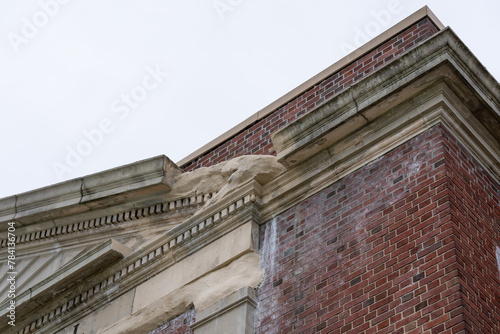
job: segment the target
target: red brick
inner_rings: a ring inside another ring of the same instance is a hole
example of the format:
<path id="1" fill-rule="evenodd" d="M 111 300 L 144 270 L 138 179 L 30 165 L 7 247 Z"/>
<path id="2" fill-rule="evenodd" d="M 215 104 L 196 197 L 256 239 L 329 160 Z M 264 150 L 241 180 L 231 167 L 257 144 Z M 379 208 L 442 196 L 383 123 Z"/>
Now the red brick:
<path id="1" fill-rule="evenodd" d="M 442 126 L 436 126 L 418 137 L 404 144 L 369 166 L 360 169 L 276 218 L 279 242 L 276 261 L 282 268 L 269 280 L 264 281 L 259 289 L 259 298 L 267 303 L 263 308 L 272 307 L 267 301 L 271 296 L 274 318 L 260 318 L 257 310 L 257 333 L 271 333 L 291 317 L 290 310 L 298 311 L 297 325 L 289 333 L 313 332 L 320 326 L 321 333 L 417 333 L 455 333 L 466 330 L 473 332 L 499 332 L 500 307 L 489 296 L 500 293 L 498 286 L 499 277 L 496 268 L 494 245 L 500 243 L 499 192 L 491 189 L 492 180 Z M 400 175 L 409 175 L 407 169 L 418 156 L 421 168 L 409 178 L 403 178 L 397 184 L 407 187 L 407 191 L 401 193 L 392 181 Z M 385 193 L 374 201 L 370 194 L 376 191 Z M 261 227 L 261 246 L 265 239 L 266 224 Z M 272 287 L 273 282 L 281 278 L 288 282 Z M 304 291 L 303 297 L 296 299 L 294 291 Z M 397 194 L 397 201 L 389 196 L 391 191 Z M 392 205 L 379 205 L 391 198 Z M 420 180 L 425 186 L 419 186 L 412 180 Z M 262 327 L 270 321 L 274 326 Z M 441 152 L 438 160 L 435 152 Z"/>

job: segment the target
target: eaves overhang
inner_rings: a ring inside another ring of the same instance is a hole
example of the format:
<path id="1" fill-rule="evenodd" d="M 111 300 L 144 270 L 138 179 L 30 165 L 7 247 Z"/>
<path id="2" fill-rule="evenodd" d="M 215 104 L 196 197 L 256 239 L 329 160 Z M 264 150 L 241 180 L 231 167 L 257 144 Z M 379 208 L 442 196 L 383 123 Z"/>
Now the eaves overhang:
<path id="1" fill-rule="evenodd" d="M 272 140 L 277 152 L 278 161 L 287 167 L 288 171 L 271 182 L 265 188 L 263 202 L 268 203 L 262 212 L 263 221 L 271 218 L 382 156 L 393 149 L 438 124 L 443 124 L 496 181 L 500 184 L 500 85 L 455 34 L 450 28 L 446 28 L 408 53 L 368 76 L 337 96 L 272 135 Z"/>

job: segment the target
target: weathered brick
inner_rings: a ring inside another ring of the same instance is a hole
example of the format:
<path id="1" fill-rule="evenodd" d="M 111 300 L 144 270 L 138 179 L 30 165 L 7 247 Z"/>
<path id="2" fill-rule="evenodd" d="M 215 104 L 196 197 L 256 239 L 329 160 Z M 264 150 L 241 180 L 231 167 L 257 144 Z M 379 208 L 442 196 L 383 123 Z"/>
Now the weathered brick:
<path id="1" fill-rule="evenodd" d="M 368 333 L 383 332 L 400 333 L 465 330 L 480 332 L 494 332 L 500 329 L 497 320 L 500 313 L 500 307 L 491 299 L 485 298 L 492 289 L 490 282 L 499 282 L 498 272 L 486 268 L 495 268 L 493 245 L 500 241 L 500 194 L 490 189 L 499 187 L 442 126 L 436 126 L 418 137 L 402 145 L 374 163 L 355 172 L 275 218 L 277 229 L 276 262 L 290 265 L 279 272 L 275 278 L 264 281 L 259 289 L 259 299 L 280 301 L 274 304 L 274 319 L 260 318 L 260 309 L 257 310 L 257 333 L 273 333 L 284 324 L 284 315 L 293 312 L 296 318 L 287 317 L 287 321 L 295 325 L 288 327 L 289 333 L 312 332 L 320 327 L 322 333 Z M 418 157 L 423 168 L 419 169 L 411 180 L 406 176 L 397 183 L 405 187 L 405 192 L 398 192 L 399 187 L 394 187 L 392 174 L 409 175 L 410 162 Z M 376 201 L 366 194 L 367 189 L 386 193 Z M 273 282 L 286 277 L 294 277 L 289 286 L 284 284 L 273 286 Z M 267 222 L 261 228 L 261 242 L 265 240 Z M 431 163 L 438 151 L 447 155 Z M 386 197 L 391 199 L 391 205 L 379 205 Z M 292 257 L 291 246 L 296 257 L 294 261 L 280 262 Z M 416 179 L 426 185 L 422 187 L 412 181 Z M 343 218 L 331 224 L 333 216 Z M 386 196 L 397 192 L 397 198 Z M 462 196 L 460 192 L 469 192 L 468 196 Z M 447 156 L 452 155 L 461 159 L 452 159 Z M 264 265 L 264 271 L 273 270 Z M 435 162 L 446 161 L 436 166 Z M 301 291 L 297 295 L 290 291 Z"/>
<path id="2" fill-rule="evenodd" d="M 190 326 L 195 322 L 195 311 L 192 307 L 184 313 L 178 316 L 167 323 L 150 332 L 149 334 L 189 334 L 193 333 L 193 332 Z"/>

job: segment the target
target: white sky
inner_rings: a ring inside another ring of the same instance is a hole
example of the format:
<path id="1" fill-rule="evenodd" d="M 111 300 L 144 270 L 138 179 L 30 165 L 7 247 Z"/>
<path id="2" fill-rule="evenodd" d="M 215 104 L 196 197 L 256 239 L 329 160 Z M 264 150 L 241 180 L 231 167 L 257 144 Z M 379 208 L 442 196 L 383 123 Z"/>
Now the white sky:
<path id="1" fill-rule="evenodd" d="M 0 104 L 1 111 L 0 152 L 0 198 L 163 154 L 176 162 L 240 122 L 346 55 L 341 46 L 354 45 L 356 34 L 382 32 L 427 4 L 445 26 L 450 26 L 496 79 L 500 79 L 499 45 L 500 19 L 500 2 L 496 0 L 484 1 L 443 1 L 373 0 L 369 1 L 285 0 L 271 1 L 253 0 L 179 0 L 175 1 L 143 0 L 98 1 L 94 0 L 2 0 L 0 4 Z M 79 149 L 87 154 L 79 160 L 67 155 Z M 54 169 L 54 164 L 59 167 L 59 178 Z M 85 132 L 91 136 L 93 143 L 85 137 Z"/>

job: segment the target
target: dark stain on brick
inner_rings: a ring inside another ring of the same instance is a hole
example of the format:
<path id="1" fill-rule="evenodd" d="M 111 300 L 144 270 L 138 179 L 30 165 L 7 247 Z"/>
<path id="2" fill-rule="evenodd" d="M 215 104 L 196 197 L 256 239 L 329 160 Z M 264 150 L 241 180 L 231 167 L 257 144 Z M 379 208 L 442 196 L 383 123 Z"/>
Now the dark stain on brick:
<path id="1" fill-rule="evenodd" d="M 282 284 L 283 283 L 283 279 L 281 278 L 277 280 L 273 283 L 273 287 L 276 287 Z"/>
<path id="2" fill-rule="evenodd" d="M 372 228 L 371 233 L 373 235 L 381 231 L 382 229 L 382 225 L 377 225 L 376 227 Z"/>
<path id="3" fill-rule="evenodd" d="M 322 282 L 316 285 L 316 291 L 320 290 L 326 286 L 327 285 L 327 281 L 322 281 Z"/>
<path id="4" fill-rule="evenodd" d="M 414 276 L 413 277 L 413 283 L 414 283 L 420 280 L 425 277 L 425 273 L 424 272 L 420 272 L 420 273 Z"/>
<path id="5" fill-rule="evenodd" d="M 412 299 L 413 297 L 413 292 L 409 292 L 411 293 L 408 293 L 402 296 L 402 301 L 403 303 Z"/>
<path id="6" fill-rule="evenodd" d="M 327 241 L 327 246 L 331 245 L 333 243 L 337 242 L 338 238 L 337 236 L 336 236 L 332 238 Z"/>
<path id="7" fill-rule="evenodd" d="M 367 300 L 363 302 L 363 307 L 367 307 L 373 304 L 374 302 L 374 297 L 372 297 Z"/>
<path id="8" fill-rule="evenodd" d="M 304 299 L 304 291 L 303 291 L 294 297 L 295 301 L 296 302 L 302 299 L 303 297 Z"/>
<path id="9" fill-rule="evenodd" d="M 327 199 L 328 199 L 336 194 L 338 192 L 335 190 L 327 194 Z"/>
<path id="10" fill-rule="evenodd" d="M 303 312 L 304 310 L 304 305 L 301 306 L 295 310 L 295 315 L 297 315 Z"/>
<path id="11" fill-rule="evenodd" d="M 284 257 L 286 257 L 291 254 L 294 253 L 294 247 L 287 249 L 284 253 Z"/>
<path id="12" fill-rule="evenodd" d="M 439 161 L 434 164 L 434 168 L 436 168 L 444 164 L 445 163 L 445 159 L 443 159 Z"/>
<path id="13" fill-rule="evenodd" d="M 396 235 L 395 231 L 393 231 L 389 233 L 384 236 L 384 241 L 387 241 L 391 239 Z"/>
<path id="14" fill-rule="evenodd" d="M 416 305 L 415 306 L 415 312 L 417 312 L 422 309 L 426 307 L 427 305 L 427 300 L 424 301 Z"/>
<path id="15" fill-rule="evenodd" d="M 337 248 L 337 253 L 343 252 L 346 248 L 346 246 L 344 245 L 341 246 Z"/>
<path id="16" fill-rule="evenodd" d="M 326 328 L 326 321 L 323 322 L 316 326 L 316 332 L 318 332 L 325 328 Z"/>
<path id="17" fill-rule="evenodd" d="M 405 176 L 401 175 L 400 176 L 393 180 L 393 184 L 395 184 L 401 181 L 402 179 L 403 181 L 403 177 Z"/>
<path id="18" fill-rule="evenodd" d="M 417 254 L 418 258 L 420 258 L 440 248 L 442 245 L 441 241 L 439 241 L 437 242 L 431 246 L 422 250 Z"/>
<path id="19" fill-rule="evenodd" d="M 351 260 L 359 256 L 361 253 L 359 249 L 356 249 L 352 252 L 351 252 L 349 257 Z"/>
<path id="20" fill-rule="evenodd" d="M 361 277 L 359 276 L 355 278 L 350 281 L 350 285 L 352 286 L 357 284 L 361 282 Z"/>

